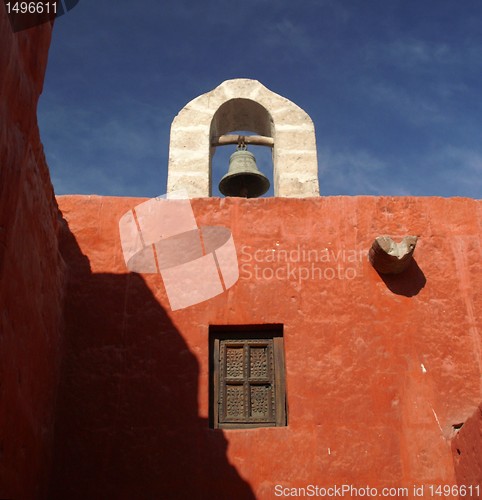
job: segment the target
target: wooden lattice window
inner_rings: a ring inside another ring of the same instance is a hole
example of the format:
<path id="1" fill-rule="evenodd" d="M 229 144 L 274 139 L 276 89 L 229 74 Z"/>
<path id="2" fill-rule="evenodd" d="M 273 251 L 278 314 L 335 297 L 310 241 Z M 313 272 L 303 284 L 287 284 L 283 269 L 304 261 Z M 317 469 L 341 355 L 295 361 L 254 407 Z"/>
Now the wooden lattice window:
<path id="1" fill-rule="evenodd" d="M 285 395 L 283 338 L 281 328 L 272 330 L 216 331 L 212 332 L 211 345 L 212 358 L 211 369 L 212 423 L 214 428 L 242 428 L 286 425 L 286 406 Z"/>

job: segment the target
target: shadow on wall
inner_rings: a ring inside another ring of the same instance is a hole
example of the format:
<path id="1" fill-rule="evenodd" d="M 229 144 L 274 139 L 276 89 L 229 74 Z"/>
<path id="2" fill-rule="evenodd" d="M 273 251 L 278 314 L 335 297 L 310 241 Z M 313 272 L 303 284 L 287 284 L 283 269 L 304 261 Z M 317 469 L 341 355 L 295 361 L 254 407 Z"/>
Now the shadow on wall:
<path id="1" fill-rule="evenodd" d="M 414 259 L 413 258 L 410 264 L 402 273 L 393 275 L 378 273 L 381 278 L 392 293 L 409 297 L 417 295 L 424 287 L 426 283 L 425 275 Z"/>
<path id="2" fill-rule="evenodd" d="M 465 495 L 461 494 L 460 497 L 471 498 L 482 498 L 482 402 L 472 416 L 463 424 L 459 424 L 460 430 L 455 436 L 452 441 L 452 450 L 454 461 L 454 467 L 458 485 L 463 485 L 468 487 Z"/>
<path id="3" fill-rule="evenodd" d="M 229 463 L 226 456 L 227 442 L 222 431 L 209 429 L 207 419 L 199 417 L 197 400 L 199 365 L 183 339 L 139 275 L 92 274 L 88 260 L 81 252 L 66 224 L 61 239 L 62 254 L 68 265 L 69 278 L 65 307 L 66 348 L 58 403 L 53 470 L 49 499 L 70 499 L 234 498 L 245 499 L 255 498 L 249 486 Z"/>

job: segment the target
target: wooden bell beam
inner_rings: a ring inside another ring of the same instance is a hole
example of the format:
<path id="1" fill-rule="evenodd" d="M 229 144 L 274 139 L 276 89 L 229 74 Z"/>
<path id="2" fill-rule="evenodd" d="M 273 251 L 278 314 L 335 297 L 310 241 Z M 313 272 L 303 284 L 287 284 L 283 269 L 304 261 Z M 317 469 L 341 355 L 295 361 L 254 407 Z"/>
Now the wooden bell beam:
<path id="1" fill-rule="evenodd" d="M 244 143 L 247 144 L 266 146 L 273 147 L 274 141 L 272 137 L 263 136 L 255 135 L 250 136 L 244 136 Z M 238 144 L 240 136 L 238 135 L 224 135 L 214 138 L 211 144 L 214 147 L 234 144 Z"/>

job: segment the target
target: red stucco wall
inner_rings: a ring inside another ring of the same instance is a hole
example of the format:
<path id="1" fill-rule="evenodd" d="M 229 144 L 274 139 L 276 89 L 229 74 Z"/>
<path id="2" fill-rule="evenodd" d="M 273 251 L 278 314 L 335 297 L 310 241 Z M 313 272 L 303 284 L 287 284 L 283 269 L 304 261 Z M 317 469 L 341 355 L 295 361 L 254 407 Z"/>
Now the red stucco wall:
<path id="1" fill-rule="evenodd" d="M 466 420 L 480 403 L 482 366 L 480 328 L 480 239 L 481 203 L 470 199 L 342 197 L 307 199 L 201 199 L 191 201 L 198 224 L 228 226 L 233 234 L 241 270 L 239 281 L 225 293 L 198 305 L 171 312 L 160 275 L 126 274 L 118 233 L 118 219 L 143 199 L 65 196 L 57 198 L 70 231 L 65 231 L 61 249 L 70 269 L 66 309 L 68 353 L 64 366 L 56 440 L 56 462 L 51 491 L 54 498 L 159 498 L 167 494 L 220 498 L 275 497 L 276 488 L 341 485 L 387 487 L 456 483 L 451 448 L 452 426 Z M 209 402 L 208 325 L 257 324 L 282 322 L 284 329 L 289 426 L 282 428 L 216 431 L 208 428 Z M 380 234 L 420 236 L 413 266 L 402 276 L 382 279 L 365 258 L 373 239 Z M 299 281 L 301 269 L 313 265 L 322 269 L 321 276 Z M 282 249 L 292 253 L 290 260 L 271 261 Z M 307 251 L 329 256 L 328 261 L 315 263 Z M 269 279 L 273 272 L 290 264 L 291 273 L 278 271 L 278 279 Z"/>
<path id="2" fill-rule="evenodd" d="M 0 498 L 30 499 L 44 497 L 47 489 L 51 458 L 55 399 L 60 360 L 61 302 L 63 267 L 57 244 L 58 211 L 41 144 L 36 119 L 36 106 L 42 88 L 52 27 L 48 24 L 13 34 L 3 5 L 0 10 Z"/>
<path id="3" fill-rule="evenodd" d="M 475 411 L 473 415 L 467 420 L 452 442 L 452 448 L 454 456 L 455 468 L 457 479 L 460 484 L 482 484 L 482 404 Z"/>
<path id="4" fill-rule="evenodd" d="M 199 225 L 223 225 L 232 229 L 241 267 L 241 278 L 227 293 L 184 310 L 171 312 L 160 276 L 126 274 L 117 230 L 121 214 L 143 200 L 93 197 L 60 197 L 66 223 L 61 232 L 62 254 L 68 264 L 67 298 L 62 311 L 64 263 L 58 252 L 58 213 L 34 115 L 44 76 L 51 29 L 49 24 L 12 34 L 4 9 L 0 10 L 0 498 L 272 498 L 279 488 L 344 485 L 380 487 L 426 486 L 422 496 L 430 498 L 429 484 L 480 483 L 480 412 L 482 364 L 480 334 L 480 201 L 458 199 L 412 198 L 345 198 L 234 200 L 206 199 L 192 201 Z M 289 427 L 244 430 L 214 431 L 208 427 L 208 325 L 257 324 L 284 323 Z M 386 233 L 395 236 L 419 234 L 416 263 L 404 276 L 382 279 L 363 257 L 375 236 Z M 53 449 L 54 410 L 61 352 L 64 310 L 67 354 L 64 359 Z M 324 277 L 299 280 L 313 262 L 302 257 L 302 250 L 329 256 L 328 261 L 314 263 Z M 290 253 L 290 260 L 272 261 L 282 250 Z M 53 450 L 56 459 L 47 495 Z M 456 437 L 452 426 L 466 422 Z M 276 270 L 280 279 L 269 279 Z"/>

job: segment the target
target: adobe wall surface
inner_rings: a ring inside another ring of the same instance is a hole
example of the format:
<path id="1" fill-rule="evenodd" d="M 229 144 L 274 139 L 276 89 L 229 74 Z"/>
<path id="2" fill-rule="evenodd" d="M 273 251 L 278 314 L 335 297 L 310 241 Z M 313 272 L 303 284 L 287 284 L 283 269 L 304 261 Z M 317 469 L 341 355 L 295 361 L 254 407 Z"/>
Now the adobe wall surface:
<path id="1" fill-rule="evenodd" d="M 482 403 L 475 411 L 473 415 L 467 420 L 452 442 L 452 447 L 454 458 L 457 479 L 460 484 L 482 484 Z"/>
<path id="2" fill-rule="evenodd" d="M 65 312 L 69 344 L 59 405 L 52 498 L 155 498 L 167 493 L 202 498 L 275 498 L 275 486 L 289 487 L 347 485 L 385 487 L 456 483 L 451 447 L 455 424 L 468 420 L 480 403 L 482 364 L 480 326 L 481 202 L 468 199 L 365 197 L 345 197 L 290 199 L 194 199 L 192 204 L 198 225 L 222 225 L 232 230 L 240 266 L 240 280 L 228 291 L 208 301 L 172 313 L 160 275 L 126 273 L 117 227 L 122 214 L 145 200 L 128 198 L 61 196 L 57 201 L 72 233 L 65 231 L 61 252 L 68 263 L 70 279 Z M 284 326 L 288 412 L 288 427 L 215 431 L 208 428 L 209 402 L 208 325 L 260 324 L 281 322 Z M 366 254 L 374 238 L 384 233 L 398 238 L 410 233 L 420 237 L 415 254 L 416 263 L 402 276 L 382 278 L 367 261 Z"/>
<path id="3" fill-rule="evenodd" d="M 58 380 L 62 282 L 63 266 L 58 250 L 57 239 L 58 212 L 39 136 L 36 118 L 36 106 L 43 82 L 52 27 L 48 24 L 13 34 L 5 10 L 2 6 L 0 12 L 0 354 L 0 498 L 43 498 L 46 492 L 51 460 L 55 394 Z"/>

